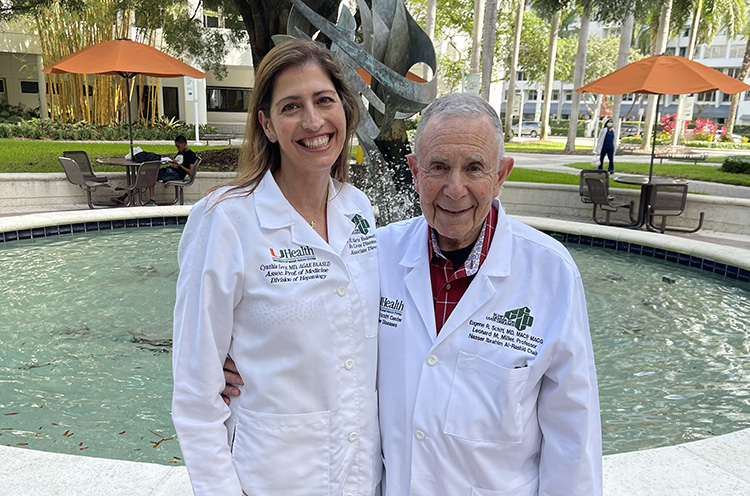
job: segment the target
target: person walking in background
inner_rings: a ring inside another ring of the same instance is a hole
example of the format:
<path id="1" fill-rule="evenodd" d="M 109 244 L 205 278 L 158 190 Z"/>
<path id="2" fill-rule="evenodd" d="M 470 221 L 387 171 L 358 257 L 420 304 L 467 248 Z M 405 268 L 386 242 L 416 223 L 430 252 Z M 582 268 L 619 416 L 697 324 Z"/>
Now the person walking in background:
<path id="1" fill-rule="evenodd" d="M 174 318 L 173 361 L 174 389 L 172 408 L 173 420 L 195 495 L 249 496 L 378 495 L 382 464 L 378 426 L 376 381 L 379 290 L 375 224 L 371 206 L 364 194 L 347 183 L 350 141 L 359 121 L 358 101 L 328 49 L 312 41 L 288 40 L 275 47 L 265 56 L 257 69 L 237 178 L 196 203 L 189 216 L 178 250 L 179 272 Z M 218 394 L 226 387 L 221 365 L 230 353 L 243 380 L 238 398 L 228 406 Z"/>
<path id="2" fill-rule="evenodd" d="M 600 159 L 598 168 L 599 170 L 603 169 L 604 159 L 605 155 L 608 157 L 609 163 L 608 171 L 611 175 L 614 171 L 614 165 L 613 158 L 617 147 L 612 119 L 607 119 L 607 120 L 599 133 L 596 144 L 594 148 L 594 154 L 599 154 Z"/>

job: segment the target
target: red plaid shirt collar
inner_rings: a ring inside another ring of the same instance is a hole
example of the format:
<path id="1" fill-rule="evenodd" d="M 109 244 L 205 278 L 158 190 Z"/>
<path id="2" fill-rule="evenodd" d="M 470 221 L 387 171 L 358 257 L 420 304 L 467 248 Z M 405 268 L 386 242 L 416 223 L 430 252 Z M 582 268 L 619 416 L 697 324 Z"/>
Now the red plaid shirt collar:
<path id="1" fill-rule="evenodd" d="M 497 219 L 497 210 L 492 206 L 480 233 L 469 256 L 463 265 L 454 271 L 451 262 L 444 257 L 439 247 L 434 229 L 428 227 L 430 231 L 428 247 L 431 253 L 430 269 L 431 283 L 435 314 L 436 329 L 438 333 L 468 288 L 475 275 L 486 258 L 493 238 Z"/>

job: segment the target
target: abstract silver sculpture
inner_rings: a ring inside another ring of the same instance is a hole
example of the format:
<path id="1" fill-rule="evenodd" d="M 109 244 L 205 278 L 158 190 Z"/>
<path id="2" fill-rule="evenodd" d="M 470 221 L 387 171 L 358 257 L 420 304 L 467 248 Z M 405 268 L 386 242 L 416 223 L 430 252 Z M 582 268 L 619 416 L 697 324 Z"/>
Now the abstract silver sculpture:
<path id="1" fill-rule="evenodd" d="M 353 88 L 361 94 L 368 103 L 369 108 L 360 100 L 361 122 L 357 130 L 357 136 L 367 158 L 378 163 L 382 158 L 374 141 L 389 131 L 395 119 L 405 119 L 422 110 L 435 99 L 437 91 L 437 80 L 433 77 L 430 81 L 418 82 L 407 79 L 406 74 L 415 63 L 424 63 L 431 68 L 432 74 L 436 74 L 436 58 L 431 40 L 406 10 L 403 0 L 372 0 L 372 12 L 363 0 L 357 0 L 361 21 L 362 44 L 356 42 L 357 25 L 354 17 L 347 7 L 342 7 L 336 25 L 321 16 L 300 0 L 291 0 L 294 6 L 288 18 L 287 35 L 306 38 L 311 26 L 331 40 L 331 50 L 337 55 L 343 66 L 345 75 Z M 355 70 L 361 68 L 365 70 L 372 76 L 372 82 L 369 86 Z M 370 107 L 382 115 L 379 126 L 369 112 Z"/>

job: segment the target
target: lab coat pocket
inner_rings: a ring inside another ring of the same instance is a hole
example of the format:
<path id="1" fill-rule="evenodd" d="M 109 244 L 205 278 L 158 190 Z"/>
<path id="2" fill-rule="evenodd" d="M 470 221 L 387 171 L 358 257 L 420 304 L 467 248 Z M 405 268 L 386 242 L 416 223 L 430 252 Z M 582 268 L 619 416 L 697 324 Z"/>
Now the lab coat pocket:
<path id="1" fill-rule="evenodd" d="M 522 400 L 529 373 L 529 368 L 508 369 L 488 361 L 478 356 L 460 352 L 458 357 L 445 420 L 444 434 L 474 441 L 517 444 L 522 442 L 523 417 Z"/>
<path id="2" fill-rule="evenodd" d="M 234 465 L 245 493 L 255 496 L 268 496 L 282 494 L 286 496 L 329 495 L 330 440 L 330 415 L 327 411 L 302 414 L 268 414 L 238 408 L 235 441 L 232 449 Z"/>
<path id="3" fill-rule="evenodd" d="M 538 492 L 539 482 L 537 477 L 533 481 L 520 487 L 510 490 L 494 491 L 473 487 L 472 489 L 471 496 L 536 496 Z"/>

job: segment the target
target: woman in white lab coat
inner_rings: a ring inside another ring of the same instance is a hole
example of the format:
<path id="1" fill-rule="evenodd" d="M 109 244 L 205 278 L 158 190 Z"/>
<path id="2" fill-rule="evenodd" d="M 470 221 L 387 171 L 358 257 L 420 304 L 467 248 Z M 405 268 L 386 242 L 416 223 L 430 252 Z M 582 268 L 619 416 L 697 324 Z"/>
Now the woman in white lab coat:
<path id="1" fill-rule="evenodd" d="M 195 495 L 374 495 L 380 479 L 381 464 L 375 388 L 377 317 L 379 296 L 374 221 L 368 199 L 347 182 L 348 145 L 359 120 L 357 100 L 328 51 L 312 41 L 291 40 L 272 49 L 257 69 L 237 179 L 214 191 L 195 205 L 186 224 L 178 254 L 180 269 L 174 318 L 174 378 L 173 419 Z M 230 353 L 243 379 L 240 396 L 228 407 L 219 396 L 225 385 L 222 364 Z"/>

